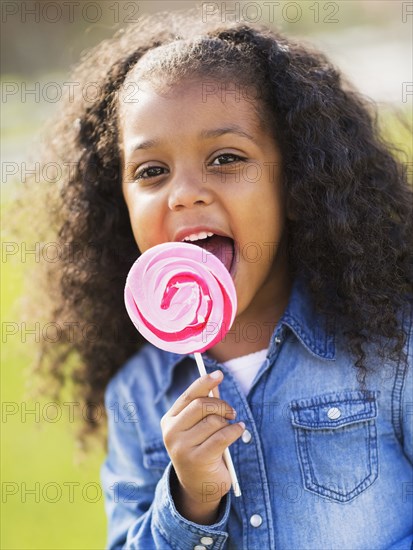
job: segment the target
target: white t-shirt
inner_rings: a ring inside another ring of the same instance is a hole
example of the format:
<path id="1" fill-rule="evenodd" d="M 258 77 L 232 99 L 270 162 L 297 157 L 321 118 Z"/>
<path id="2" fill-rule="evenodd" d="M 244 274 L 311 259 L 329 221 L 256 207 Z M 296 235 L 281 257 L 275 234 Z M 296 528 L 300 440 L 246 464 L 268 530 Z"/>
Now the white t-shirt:
<path id="1" fill-rule="evenodd" d="M 231 372 L 240 385 L 246 396 L 252 384 L 254 377 L 265 360 L 268 349 L 264 349 L 257 352 L 232 359 L 223 363 Z"/>

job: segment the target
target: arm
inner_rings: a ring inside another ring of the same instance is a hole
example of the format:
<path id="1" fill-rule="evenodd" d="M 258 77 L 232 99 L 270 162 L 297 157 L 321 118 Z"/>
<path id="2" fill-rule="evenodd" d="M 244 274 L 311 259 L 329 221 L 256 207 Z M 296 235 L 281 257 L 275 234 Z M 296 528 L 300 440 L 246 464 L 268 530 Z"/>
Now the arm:
<path id="1" fill-rule="evenodd" d="M 400 402 L 400 423 L 404 453 L 408 460 L 413 464 L 413 308 L 412 306 L 410 320 L 407 324 L 408 333 L 407 342 L 404 350 L 407 356 L 407 362 L 403 369 L 403 377 L 400 377 L 400 382 L 395 384 L 394 390 L 394 394 L 400 393 L 401 397 Z M 412 532 L 404 538 L 390 547 L 389 550 L 413 550 L 413 525 Z M 413 497 L 413 490 L 412 481 L 402 481 L 401 498 L 403 503 L 412 503 Z M 397 414 L 394 418 L 398 418 Z"/>
<path id="2" fill-rule="evenodd" d="M 401 422 L 403 438 L 403 445 L 404 453 L 413 465 L 413 312 L 410 324 L 410 334 L 409 334 L 406 346 L 407 362 L 406 371 L 402 388 L 401 399 Z"/>
<path id="3" fill-rule="evenodd" d="M 213 538 L 213 544 L 208 547 L 214 550 L 223 549 L 228 536 L 225 530 L 230 508 L 230 494 L 226 495 L 222 500 L 215 523 L 208 525 L 197 524 L 183 517 L 177 510 L 171 492 L 175 482 L 173 467 L 171 461 L 159 479 L 159 475 L 156 471 L 146 468 L 143 463 L 143 453 L 136 424 L 126 421 L 121 414 L 115 415 L 113 404 L 118 403 L 117 411 L 123 411 L 122 405 L 131 401 L 123 392 L 115 377 L 108 386 L 105 396 L 105 405 L 108 417 L 108 454 L 101 470 L 101 477 L 105 500 L 105 507 L 108 520 L 108 549 L 146 549 L 169 549 L 192 548 L 200 544 L 203 537 Z"/>

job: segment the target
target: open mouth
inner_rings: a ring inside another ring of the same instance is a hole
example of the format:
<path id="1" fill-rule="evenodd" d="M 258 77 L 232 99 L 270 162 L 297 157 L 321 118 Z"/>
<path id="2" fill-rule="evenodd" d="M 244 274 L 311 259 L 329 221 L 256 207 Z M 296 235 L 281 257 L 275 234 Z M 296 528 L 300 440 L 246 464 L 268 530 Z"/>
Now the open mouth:
<path id="1" fill-rule="evenodd" d="M 208 233 L 201 233 L 194 238 L 192 235 L 183 239 L 184 242 L 190 242 L 215 255 L 225 266 L 228 271 L 232 274 L 232 270 L 234 266 L 235 250 L 235 241 L 229 237 Z"/>

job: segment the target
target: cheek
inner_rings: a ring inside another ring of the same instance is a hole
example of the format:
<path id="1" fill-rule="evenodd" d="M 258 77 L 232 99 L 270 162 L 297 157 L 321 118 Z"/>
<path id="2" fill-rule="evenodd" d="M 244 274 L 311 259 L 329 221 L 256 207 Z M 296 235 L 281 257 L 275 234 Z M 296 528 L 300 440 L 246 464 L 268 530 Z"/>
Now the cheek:
<path id="1" fill-rule="evenodd" d="M 281 194 L 275 192 L 273 188 L 269 188 L 269 186 L 258 183 L 255 191 L 247 198 L 238 202 L 239 206 L 240 217 L 249 221 L 249 229 L 254 231 L 254 228 L 262 230 L 265 228 L 266 232 L 271 232 L 272 229 L 282 223 L 284 209 L 283 207 Z"/>
<path id="2" fill-rule="evenodd" d="M 268 182 L 268 186 L 265 193 L 263 193 L 263 198 L 262 203 L 265 210 L 270 219 L 272 219 L 274 224 L 278 226 L 282 225 L 284 223 L 285 213 L 285 200 L 283 191 L 280 179 L 274 182 Z"/>
<path id="3" fill-rule="evenodd" d="M 133 233 L 137 244 L 141 252 L 144 252 L 148 248 L 147 241 L 150 240 L 150 235 L 148 235 L 151 226 L 150 221 L 145 211 L 140 208 L 135 208 L 130 209 L 130 216 Z"/>
<path id="4" fill-rule="evenodd" d="M 140 251 L 143 252 L 160 242 L 162 231 L 162 210 L 158 201 L 146 196 L 139 196 L 136 194 L 127 202 L 132 229 L 134 237 Z"/>

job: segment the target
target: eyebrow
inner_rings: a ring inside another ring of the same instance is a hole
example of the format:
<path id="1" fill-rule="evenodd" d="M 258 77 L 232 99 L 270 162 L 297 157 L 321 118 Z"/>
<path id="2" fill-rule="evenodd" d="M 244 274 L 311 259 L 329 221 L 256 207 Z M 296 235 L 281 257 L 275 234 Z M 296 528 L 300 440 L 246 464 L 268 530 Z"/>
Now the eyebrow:
<path id="1" fill-rule="evenodd" d="M 236 125 L 224 127 L 208 130 L 204 130 L 200 132 L 199 137 L 203 139 L 210 139 L 222 136 L 228 134 L 234 134 L 244 138 L 246 138 L 255 143 L 256 143 L 255 138 Z M 163 141 L 156 139 L 144 141 L 133 146 L 132 152 L 139 150 L 145 150 L 153 148 L 160 145 Z"/>

